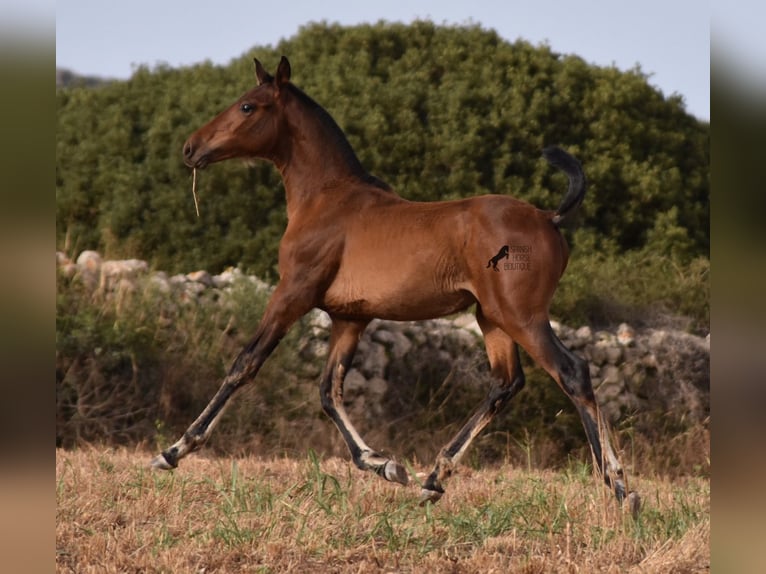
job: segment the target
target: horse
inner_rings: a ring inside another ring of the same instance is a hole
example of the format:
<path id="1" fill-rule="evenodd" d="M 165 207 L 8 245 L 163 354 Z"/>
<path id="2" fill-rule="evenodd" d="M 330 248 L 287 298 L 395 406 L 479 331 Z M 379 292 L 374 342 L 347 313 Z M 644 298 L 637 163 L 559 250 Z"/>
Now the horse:
<path id="1" fill-rule="evenodd" d="M 627 495 L 632 509 L 638 509 L 638 494 L 626 489 L 626 476 L 611 444 L 608 427 L 596 403 L 587 362 L 567 349 L 551 329 L 548 306 L 569 259 L 569 248 L 559 228 L 583 201 L 587 182 L 579 161 L 556 145 L 542 151 L 548 162 L 568 175 L 568 188 L 556 211 L 543 210 L 509 196 L 494 194 L 449 201 L 415 202 L 400 197 L 390 186 L 365 170 L 340 127 L 324 108 L 291 82 L 290 62 L 283 55 L 273 76 L 267 72 L 259 60 L 254 58 L 257 84 L 188 138 L 182 150 L 184 164 L 196 170 L 232 158 L 268 160 L 279 170 L 284 184 L 288 222 L 278 252 L 279 280 L 252 339 L 237 356 L 213 398 L 179 440 L 152 459 L 153 468 L 174 469 L 182 458 L 204 445 L 230 398 L 254 377 L 294 322 L 316 307 L 326 312 L 331 320 L 329 349 L 320 384 L 321 405 L 344 439 L 355 466 L 406 486 L 410 480 L 403 465 L 368 446 L 350 421 L 343 403 L 343 383 L 362 333 L 373 318 L 397 321 L 423 320 L 452 314 L 473 306 L 485 342 L 493 383 L 484 401 L 454 437 L 438 453 L 433 468 L 421 486 L 421 503 L 436 502 L 443 496 L 446 482 L 475 437 L 526 384 L 518 347 L 545 369 L 569 398 L 580 415 L 593 456 L 595 469 L 621 505 Z M 488 269 L 484 262 L 507 255 L 507 246 L 522 246 L 528 256 L 527 265 Z"/>

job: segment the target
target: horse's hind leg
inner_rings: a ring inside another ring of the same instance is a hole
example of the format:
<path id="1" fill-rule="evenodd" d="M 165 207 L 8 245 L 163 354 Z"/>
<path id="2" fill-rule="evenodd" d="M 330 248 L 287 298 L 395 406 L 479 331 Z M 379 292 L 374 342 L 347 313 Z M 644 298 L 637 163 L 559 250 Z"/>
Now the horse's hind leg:
<path id="1" fill-rule="evenodd" d="M 638 510 L 640 501 L 636 492 L 627 493 L 623 469 L 612 447 L 609 436 L 609 426 L 598 409 L 592 386 L 587 362 L 567 349 L 555 334 L 546 318 L 531 325 L 518 333 L 517 340 L 525 349 L 554 379 L 574 404 L 580 416 L 598 469 L 605 482 L 614 492 L 620 503 L 628 496 L 631 511 L 635 514 Z"/>
<path id="2" fill-rule="evenodd" d="M 355 465 L 360 469 L 372 471 L 389 481 L 408 484 L 408 476 L 403 466 L 392 460 L 377 453 L 367 445 L 350 422 L 343 404 L 343 382 L 350 365 L 360 337 L 367 325 L 367 321 L 349 321 L 333 318 L 328 358 L 322 378 L 320 390 L 323 409 L 333 421 L 343 437 L 348 447 Z"/>
<path id="3" fill-rule="evenodd" d="M 507 334 L 496 325 L 485 318 L 479 308 L 477 312 L 477 319 L 484 335 L 486 348 L 490 363 L 492 375 L 500 381 L 493 385 L 484 402 L 457 434 L 438 454 L 435 466 L 423 485 L 420 503 L 435 502 L 440 499 L 444 492 L 444 482 L 451 474 L 455 466 L 467 449 L 472 441 L 489 423 L 492 419 L 524 386 L 525 378 L 522 369 L 517 345 Z"/>

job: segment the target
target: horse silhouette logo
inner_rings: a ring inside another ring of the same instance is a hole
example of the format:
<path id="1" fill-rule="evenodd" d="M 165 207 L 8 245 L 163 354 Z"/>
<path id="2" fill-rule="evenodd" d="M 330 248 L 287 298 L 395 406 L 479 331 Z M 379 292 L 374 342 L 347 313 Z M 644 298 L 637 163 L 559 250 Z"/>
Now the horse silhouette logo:
<path id="1" fill-rule="evenodd" d="M 486 268 L 490 268 L 490 265 L 495 271 L 499 271 L 497 264 L 502 258 L 509 259 L 509 245 L 504 245 L 494 257 L 490 258 L 487 264 Z"/>

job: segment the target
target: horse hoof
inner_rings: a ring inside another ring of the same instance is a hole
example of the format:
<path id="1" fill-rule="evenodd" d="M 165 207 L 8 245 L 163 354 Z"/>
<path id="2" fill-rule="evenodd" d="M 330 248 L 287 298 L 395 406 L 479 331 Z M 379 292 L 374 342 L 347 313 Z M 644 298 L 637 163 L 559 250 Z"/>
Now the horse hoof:
<path id="1" fill-rule="evenodd" d="M 396 482 L 405 486 L 409 484 L 409 477 L 404 467 L 397 463 L 390 460 L 386 462 L 384 469 L 384 477 L 389 481 Z"/>
<path id="2" fill-rule="evenodd" d="M 629 491 L 627 498 L 627 502 L 628 508 L 633 518 L 636 519 L 640 511 L 641 504 L 641 500 L 639 494 L 635 491 Z"/>
<path id="3" fill-rule="evenodd" d="M 166 458 L 164 454 L 160 454 L 151 461 L 150 465 L 152 469 L 159 470 L 171 470 L 175 468 Z"/>
<path id="4" fill-rule="evenodd" d="M 429 503 L 435 503 L 439 501 L 443 495 L 443 492 L 439 492 L 434 490 L 430 490 L 426 488 L 422 488 L 419 503 L 420 506 L 423 506 Z"/>

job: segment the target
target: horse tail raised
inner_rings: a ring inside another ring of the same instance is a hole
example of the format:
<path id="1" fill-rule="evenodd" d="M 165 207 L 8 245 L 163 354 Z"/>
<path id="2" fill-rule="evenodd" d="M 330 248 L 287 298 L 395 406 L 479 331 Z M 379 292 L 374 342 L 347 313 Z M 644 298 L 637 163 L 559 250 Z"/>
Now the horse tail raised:
<path id="1" fill-rule="evenodd" d="M 556 146 L 551 146 L 543 149 L 543 156 L 549 163 L 565 172 L 569 179 L 569 186 L 567 191 L 552 220 L 555 225 L 562 223 L 583 201 L 586 189 L 586 179 L 580 163 L 577 159 L 560 148 Z"/>

